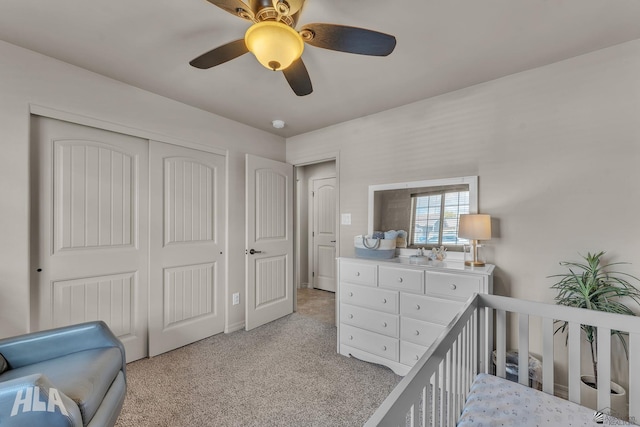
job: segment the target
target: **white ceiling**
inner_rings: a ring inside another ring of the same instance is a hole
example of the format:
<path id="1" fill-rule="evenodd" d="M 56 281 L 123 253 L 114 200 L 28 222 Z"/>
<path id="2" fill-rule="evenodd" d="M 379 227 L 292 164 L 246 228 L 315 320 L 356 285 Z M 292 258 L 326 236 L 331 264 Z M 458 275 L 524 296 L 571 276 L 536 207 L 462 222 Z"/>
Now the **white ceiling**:
<path id="1" fill-rule="evenodd" d="M 298 25 L 316 22 L 334 23 L 367 28 L 395 35 L 398 46 L 388 58 L 354 55 L 307 46 L 302 56 L 312 80 L 315 92 L 305 97 L 296 97 L 281 73 L 266 70 L 249 54 L 208 70 L 195 69 L 188 64 L 190 60 L 215 47 L 243 37 L 249 22 L 236 17 L 203 0 L 0 0 L 0 39 L 41 53 L 135 86 L 284 137 L 288 137 L 367 115 L 468 86 L 631 40 L 640 38 L 640 0 L 408 0 L 396 1 L 370 0 L 308 0 Z M 280 131 L 271 127 L 272 119 L 283 119 L 288 124 Z"/>

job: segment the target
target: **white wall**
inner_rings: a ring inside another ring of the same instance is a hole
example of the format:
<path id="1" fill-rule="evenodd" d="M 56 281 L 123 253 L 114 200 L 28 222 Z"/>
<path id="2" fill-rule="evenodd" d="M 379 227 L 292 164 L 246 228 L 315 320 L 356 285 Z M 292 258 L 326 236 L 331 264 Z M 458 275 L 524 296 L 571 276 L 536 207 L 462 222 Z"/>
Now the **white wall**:
<path id="1" fill-rule="evenodd" d="M 352 237 L 367 231 L 367 186 L 375 184 L 472 175 L 479 175 L 479 212 L 493 215 L 498 226 L 488 246 L 488 259 L 497 265 L 495 276 L 495 293 L 552 303 L 555 293 L 548 288 L 554 281 L 547 276 L 563 271 L 557 263 L 562 260 L 577 260 L 581 252 L 605 250 L 609 260 L 633 262 L 627 271 L 640 277 L 640 254 L 638 250 L 640 191 L 640 40 L 628 43 L 514 75 L 288 139 L 287 158 L 294 159 L 329 151 L 340 151 L 340 212 L 352 214 L 352 225 L 341 227 L 340 249 L 343 256 L 353 256 Z"/>
<path id="2" fill-rule="evenodd" d="M 229 202 L 228 273 L 230 292 L 240 292 L 244 302 L 244 152 L 282 161 L 285 156 L 285 141 L 279 137 L 133 87 L 4 42 L 0 42 L 0 146 L 3 154 L 0 161 L 0 337 L 23 333 L 29 330 L 29 180 L 28 159 L 29 141 L 29 105 L 34 104 L 85 116 L 157 134 L 158 139 L 180 140 L 228 150 L 228 194 Z M 236 326 L 244 322 L 244 304 L 228 307 L 228 325 Z"/>

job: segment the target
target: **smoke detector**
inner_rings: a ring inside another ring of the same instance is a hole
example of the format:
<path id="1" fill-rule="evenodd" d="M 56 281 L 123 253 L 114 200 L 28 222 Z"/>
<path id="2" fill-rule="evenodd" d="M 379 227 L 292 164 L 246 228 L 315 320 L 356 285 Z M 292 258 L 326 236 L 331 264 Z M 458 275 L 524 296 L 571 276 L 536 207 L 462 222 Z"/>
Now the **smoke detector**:
<path id="1" fill-rule="evenodd" d="M 282 120 L 277 119 L 272 121 L 272 126 L 277 129 L 281 129 L 284 128 L 285 124 L 286 123 Z"/>

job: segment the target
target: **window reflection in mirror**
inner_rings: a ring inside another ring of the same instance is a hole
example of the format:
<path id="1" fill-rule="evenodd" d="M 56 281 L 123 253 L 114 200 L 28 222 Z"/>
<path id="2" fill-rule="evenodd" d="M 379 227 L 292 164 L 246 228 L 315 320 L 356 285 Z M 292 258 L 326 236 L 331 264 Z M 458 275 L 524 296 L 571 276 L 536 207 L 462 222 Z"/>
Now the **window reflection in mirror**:
<path id="1" fill-rule="evenodd" d="M 467 244 L 468 240 L 458 238 L 459 215 L 470 213 L 477 213 L 477 176 L 390 184 L 375 185 L 369 186 L 369 234 L 374 231 L 403 230 L 408 232 L 407 245 L 411 248 L 444 246 L 451 251 L 462 250 L 462 245 Z"/>

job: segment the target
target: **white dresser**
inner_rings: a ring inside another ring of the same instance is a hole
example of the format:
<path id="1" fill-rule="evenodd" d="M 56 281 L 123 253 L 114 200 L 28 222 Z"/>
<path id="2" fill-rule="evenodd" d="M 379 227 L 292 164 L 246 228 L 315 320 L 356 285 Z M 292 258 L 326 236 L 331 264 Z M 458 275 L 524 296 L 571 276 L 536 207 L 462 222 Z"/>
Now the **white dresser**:
<path id="1" fill-rule="evenodd" d="M 462 262 L 437 262 L 432 265 L 411 265 L 408 258 L 396 258 L 392 260 L 371 260 L 351 258 L 338 258 L 338 353 L 387 366 L 400 375 L 405 375 L 436 339 L 473 293 L 492 293 L 494 266 L 488 264 L 483 267 L 465 267 Z"/>

